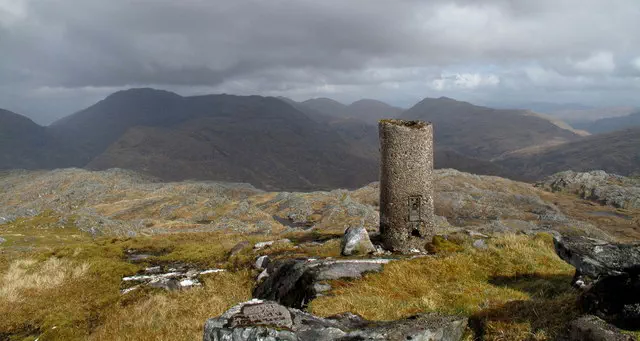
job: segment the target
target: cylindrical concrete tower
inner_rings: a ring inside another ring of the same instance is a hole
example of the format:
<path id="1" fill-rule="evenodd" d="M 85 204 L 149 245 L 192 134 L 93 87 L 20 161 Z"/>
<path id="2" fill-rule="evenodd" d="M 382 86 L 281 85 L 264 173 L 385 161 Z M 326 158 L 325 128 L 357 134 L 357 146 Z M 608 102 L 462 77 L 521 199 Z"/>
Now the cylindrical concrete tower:
<path id="1" fill-rule="evenodd" d="M 380 189 L 380 231 L 385 248 L 389 250 L 408 253 L 413 249 L 423 250 L 426 243 L 431 241 L 435 227 L 434 221 L 433 154 L 433 126 L 429 123 L 418 121 L 409 121 L 386 119 L 379 121 L 379 129 L 381 160 Z"/>

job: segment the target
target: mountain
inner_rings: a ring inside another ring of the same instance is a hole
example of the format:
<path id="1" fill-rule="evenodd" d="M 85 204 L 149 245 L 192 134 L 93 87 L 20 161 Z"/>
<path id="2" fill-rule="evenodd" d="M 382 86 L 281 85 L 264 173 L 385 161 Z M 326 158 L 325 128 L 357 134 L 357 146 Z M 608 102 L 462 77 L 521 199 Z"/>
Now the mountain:
<path id="1" fill-rule="evenodd" d="M 351 117 L 375 124 L 379 120 L 385 118 L 396 118 L 403 112 L 403 108 L 394 107 L 383 102 L 370 99 L 364 99 L 351 103 L 347 108 Z"/>
<path id="2" fill-rule="evenodd" d="M 28 118 L 24 116 L 6 110 L 0 109 L 0 169 L 31 169 L 52 168 L 65 165 L 66 148 L 53 138 L 47 129 L 37 124 Z"/>
<path id="3" fill-rule="evenodd" d="M 550 111 L 541 111 L 566 122 L 577 128 L 578 125 L 594 121 L 600 119 L 605 118 L 626 116 L 639 110 L 637 108 L 626 106 L 619 106 L 617 107 L 584 108 L 581 109 L 577 108 L 569 108 Z"/>
<path id="4" fill-rule="evenodd" d="M 187 119 L 185 111 L 186 102 L 184 98 L 172 92 L 145 88 L 119 91 L 90 107 L 55 122 L 48 128 L 54 136 L 68 144 L 77 146 L 69 166 L 83 167 L 106 149 L 131 127 L 138 126 L 170 126 Z"/>
<path id="5" fill-rule="evenodd" d="M 295 189 L 304 190 L 343 187 L 350 188 L 377 180 L 378 170 L 376 159 L 360 155 L 369 147 L 358 148 L 354 139 L 346 140 L 330 126 L 315 123 L 303 113 L 281 100 L 271 97 L 219 95 L 184 97 L 169 92 L 150 89 L 133 89 L 116 93 L 93 106 L 55 123 L 51 128 L 57 136 L 73 140 L 80 146 L 75 163 L 93 169 L 124 168 L 142 171 L 166 180 L 201 179 L 213 179 L 223 181 L 248 182 L 265 189 Z"/>
<path id="6" fill-rule="evenodd" d="M 562 143 L 580 138 L 576 133 L 559 127 L 548 120 L 537 116 L 526 110 L 519 110 L 497 109 L 479 106 L 445 97 L 438 98 L 427 98 L 417 104 L 400 115 L 400 119 L 431 121 L 434 125 L 435 142 L 438 146 L 450 149 L 467 156 L 480 159 L 490 160 L 508 152 L 537 145 L 542 145 L 552 142 Z"/>
<path id="7" fill-rule="evenodd" d="M 339 102 L 332 99 L 326 98 L 314 98 L 299 103 L 299 109 L 302 108 L 307 111 L 320 113 L 324 115 L 336 118 L 346 118 L 350 116 L 349 110 L 347 106 Z"/>
<path id="8" fill-rule="evenodd" d="M 620 131 L 590 136 L 564 144 L 525 153 L 514 153 L 497 162 L 502 166 L 519 175 L 521 179 L 530 180 L 536 180 L 560 171 L 571 170 L 575 171 L 604 170 L 610 173 L 625 175 L 633 174 L 640 171 L 640 127 Z"/>
<path id="9" fill-rule="evenodd" d="M 574 124 L 574 127 L 588 131 L 591 133 L 603 133 L 630 128 L 633 127 L 640 126 L 640 111 L 636 111 L 636 112 L 629 115 L 624 116 L 604 118 L 591 122 L 585 122 Z"/>
<path id="10" fill-rule="evenodd" d="M 302 102 L 296 102 L 288 98 L 280 97 L 283 100 L 304 112 L 312 119 L 319 118 L 320 121 L 327 122 L 333 122 L 345 119 L 362 121 L 377 126 L 377 121 L 383 118 L 397 118 L 404 109 L 395 107 L 381 101 L 370 99 L 362 99 L 352 103 L 348 106 L 334 100 L 326 98 L 318 98 L 312 99 Z"/>

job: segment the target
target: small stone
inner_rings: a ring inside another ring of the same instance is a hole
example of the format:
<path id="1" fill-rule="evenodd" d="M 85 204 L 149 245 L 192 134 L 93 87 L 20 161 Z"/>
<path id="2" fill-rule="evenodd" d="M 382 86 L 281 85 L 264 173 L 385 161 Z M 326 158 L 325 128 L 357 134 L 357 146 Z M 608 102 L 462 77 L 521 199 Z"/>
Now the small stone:
<path id="1" fill-rule="evenodd" d="M 263 256 L 258 257 L 254 265 L 256 269 L 261 270 L 265 269 L 268 265 L 270 261 L 268 256 L 267 255 L 263 255 Z"/>
<path id="2" fill-rule="evenodd" d="M 342 255 L 346 256 L 367 254 L 375 252 L 376 250 L 370 239 L 367 231 L 364 227 L 360 226 L 361 227 L 350 227 L 346 230 L 341 243 Z"/>
<path id="3" fill-rule="evenodd" d="M 290 243 L 292 242 L 288 239 L 282 239 L 280 240 L 272 241 L 260 242 L 255 244 L 254 246 L 254 250 L 260 250 L 264 248 L 269 247 L 277 243 Z"/>
<path id="4" fill-rule="evenodd" d="M 192 279 L 185 279 L 179 282 L 179 283 L 182 288 L 187 288 L 201 285 L 199 281 Z"/>
<path id="5" fill-rule="evenodd" d="M 257 282 L 261 282 L 264 279 L 270 276 L 267 270 L 265 268 L 259 275 L 256 280 Z"/>
<path id="6" fill-rule="evenodd" d="M 485 241 L 486 240 L 480 239 L 473 241 L 473 247 L 480 250 L 485 250 L 489 247 L 488 246 Z"/>
<path id="7" fill-rule="evenodd" d="M 154 267 L 149 267 L 145 269 L 145 273 L 152 274 L 157 274 L 161 272 L 161 267 L 159 266 L 152 266 Z"/>
<path id="8" fill-rule="evenodd" d="M 180 283 L 179 281 L 175 279 L 163 278 L 158 278 L 160 279 L 153 280 L 147 284 L 151 287 L 164 289 L 170 291 L 176 290 L 180 288 Z"/>
<path id="9" fill-rule="evenodd" d="M 6 243 L 6 239 L 1 237 L 0 238 L 0 244 L 4 243 L 5 241 Z"/>
<path id="10" fill-rule="evenodd" d="M 616 327 L 606 323 L 606 322 L 595 316 L 587 315 L 573 321 L 569 325 L 569 341 L 632 341 L 636 339 L 630 335 L 625 335 Z"/>
<path id="11" fill-rule="evenodd" d="M 237 244 L 230 250 L 229 255 L 229 256 L 233 256 L 237 254 L 250 245 L 251 244 L 247 241 L 242 241 Z"/>

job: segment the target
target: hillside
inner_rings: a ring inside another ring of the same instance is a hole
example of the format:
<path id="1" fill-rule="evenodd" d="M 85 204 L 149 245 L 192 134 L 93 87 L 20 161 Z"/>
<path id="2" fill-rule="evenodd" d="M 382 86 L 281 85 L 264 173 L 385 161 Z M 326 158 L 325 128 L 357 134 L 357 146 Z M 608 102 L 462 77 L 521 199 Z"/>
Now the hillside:
<path id="1" fill-rule="evenodd" d="M 83 150 L 83 161 L 88 160 L 85 165 L 91 169 L 124 168 L 142 171 L 166 180 L 209 179 L 251 183 L 262 188 L 297 189 L 301 190 L 342 187 L 351 188 L 377 179 L 377 163 L 363 148 L 358 148 L 356 136 L 347 141 L 338 133 L 324 124 L 317 124 L 298 110 L 278 99 L 253 96 L 214 95 L 190 97 L 181 97 L 172 93 L 143 89 L 115 94 L 94 106 L 57 123 L 54 128 L 56 133 L 76 137 L 77 143 L 88 147 Z"/>
<path id="2" fill-rule="evenodd" d="M 68 151 L 60 142 L 53 138 L 46 128 L 38 125 L 28 118 L 12 112 L 0 109 L 0 169 L 33 169 L 50 168 L 65 165 Z"/>
<path id="3" fill-rule="evenodd" d="M 601 169 L 614 174 L 627 175 L 640 172 L 640 127 L 604 134 L 594 135 L 564 144 L 550 147 L 528 153 L 514 153 L 497 162 L 502 166 L 513 172 L 521 175 L 523 179 L 534 180 L 565 170 L 584 171 Z"/>
<path id="4" fill-rule="evenodd" d="M 575 128 L 585 130 L 595 134 L 600 133 L 606 133 L 618 130 L 628 129 L 634 127 L 640 127 L 640 110 L 631 114 L 624 116 L 612 117 L 599 119 L 591 122 L 585 122 L 573 124 Z"/>
<path id="5" fill-rule="evenodd" d="M 132 171 L 114 170 L 95 172 L 77 169 L 63 169 L 54 171 L 16 171 L 0 173 L 0 314 L 0 335 L 3 339 L 38 340 L 200 340 L 205 321 L 252 297 L 261 270 L 255 259 L 265 256 L 271 262 L 311 259 L 351 262 L 367 261 L 371 257 L 390 260 L 382 269 L 357 278 L 327 282 L 330 291 L 311 300 L 307 310 L 315 315 L 328 316 L 347 311 L 375 320 L 394 320 L 420 313 L 457 314 L 469 319 L 465 340 L 520 341 L 535 335 L 539 341 L 557 340 L 566 330 L 566 325 L 578 315 L 576 301 L 580 293 L 570 285 L 575 270 L 555 255 L 551 234 L 583 235 L 606 240 L 637 240 L 640 211 L 636 208 L 621 209 L 583 199 L 569 187 L 561 195 L 526 183 L 441 169 L 434 173 L 437 236 L 428 242 L 430 253 L 413 256 L 383 254 L 343 257 L 339 251 L 345 227 L 365 226 L 375 243 L 379 220 L 379 183 L 373 183 L 353 191 L 341 190 L 307 193 L 265 192 L 245 184 L 210 182 L 184 182 L 164 183 Z M 608 185 L 609 177 L 603 176 L 599 186 L 628 186 L 629 193 L 638 193 L 637 182 L 614 177 L 615 185 Z M 166 278 L 191 273 L 190 281 L 180 281 L 177 290 Z M 588 179 L 583 173 L 574 177 Z"/>
<path id="6" fill-rule="evenodd" d="M 552 141 L 564 142 L 579 139 L 578 135 L 568 130 L 563 129 L 545 119 L 535 116 L 524 110 L 501 110 L 478 106 L 444 97 L 425 99 L 400 115 L 401 119 L 430 121 L 434 124 L 435 144 L 474 158 L 489 160 L 511 151 L 542 144 Z"/>

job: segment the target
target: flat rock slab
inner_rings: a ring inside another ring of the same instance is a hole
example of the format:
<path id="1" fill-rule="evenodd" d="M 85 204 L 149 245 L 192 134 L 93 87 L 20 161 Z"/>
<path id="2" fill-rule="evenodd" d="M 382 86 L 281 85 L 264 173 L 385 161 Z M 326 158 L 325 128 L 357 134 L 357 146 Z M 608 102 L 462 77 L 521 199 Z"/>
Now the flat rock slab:
<path id="1" fill-rule="evenodd" d="M 253 293 L 253 297 L 278 302 L 286 306 L 296 308 L 302 308 L 315 297 L 332 288 L 325 281 L 339 279 L 354 279 L 361 278 L 366 272 L 378 272 L 382 270 L 384 264 L 389 263 L 390 259 L 341 260 L 328 260 L 289 259 L 271 263 L 261 276 L 262 281 L 258 283 Z"/>
<path id="2" fill-rule="evenodd" d="M 260 340 L 309 341 L 385 340 L 394 341 L 408 340 L 421 341 L 457 341 L 462 339 L 468 321 L 465 317 L 430 314 L 419 315 L 403 320 L 388 322 L 377 322 L 364 320 L 359 316 L 347 313 L 327 318 L 321 318 L 293 308 L 288 308 L 275 302 L 255 299 L 233 307 L 221 316 L 207 320 L 204 329 L 203 341 L 256 341 Z"/>
<path id="3" fill-rule="evenodd" d="M 604 276 L 625 274 L 636 275 L 640 274 L 640 245 L 630 244 L 618 244 L 581 236 L 579 237 L 560 237 L 556 236 L 554 239 L 555 250 L 559 257 L 575 267 L 581 274 L 596 278 Z"/>

